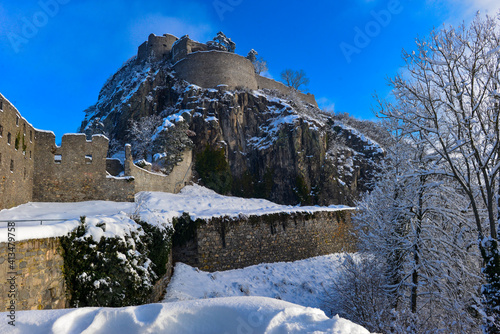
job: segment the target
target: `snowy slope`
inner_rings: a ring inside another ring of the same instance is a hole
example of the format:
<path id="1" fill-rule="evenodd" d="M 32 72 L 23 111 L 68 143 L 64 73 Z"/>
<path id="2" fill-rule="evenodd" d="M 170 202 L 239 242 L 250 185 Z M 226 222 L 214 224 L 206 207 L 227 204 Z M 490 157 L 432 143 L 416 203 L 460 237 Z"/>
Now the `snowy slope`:
<path id="1" fill-rule="evenodd" d="M 337 273 L 338 266 L 344 261 L 346 254 L 332 254 L 293 262 L 283 262 L 268 264 L 261 264 L 240 269 L 210 273 L 202 271 L 182 263 L 177 263 L 164 300 L 166 302 L 221 297 L 244 296 L 261 296 L 279 299 L 308 307 L 322 308 L 328 282 L 331 282 Z"/>
<path id="2" fill-rule="evenodd" d="M 367 330 L 347 320 L 337 317 L 329 318 L 319 309 L 308 308 L 290 303 L 273 299 L 260 297 L 233 297 L 159 304 L 151 304 L 133 307 L 115 308 L 89 308 L 35 311 L 22 311 L 16 313 L 16 326 L 12 327 L 5 321 L 0 322 L 0 333 L 27 334 L 74 334 L 78 333 L 107 334 L 135 334 L 139 333 L 172 334 L 190 333 L 194 334 L 249 333 L 323 333 L 348 334 L 368 334 Z M 0 314 L 5 319 L 5 314 Z"/>

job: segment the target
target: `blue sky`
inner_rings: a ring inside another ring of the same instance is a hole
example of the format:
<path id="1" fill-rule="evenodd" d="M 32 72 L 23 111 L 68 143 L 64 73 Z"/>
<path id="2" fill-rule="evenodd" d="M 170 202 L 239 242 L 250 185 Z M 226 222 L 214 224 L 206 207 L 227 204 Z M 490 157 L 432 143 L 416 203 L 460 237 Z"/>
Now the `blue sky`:
<path id="1" fill-rule="evenodd" d="M 198 41 L 207 42 L 221 30 L 236 43 L 236 53 L 244 55 L 253 48 L 268 62 L 269 74 L 276 79 L 285 68 L 304 69 L 310 80 L 309 91 L 314 94 L 322 107 L 334 108 L 336 112 L 346 112 L 358 118 L 374 119 L 371 108 L 375 91 L 384 98 L 390 93 L 386 79 L 396 74 L 402 64 L 401 49 L 412 50 L 415 38 L 427 36 L 432 28 L 447 24 L 457 25 L 463 21 L 468 22 L 476 12 L 494 14 L 500 6 L 497 0 L 376 0 L 318 1 L 307 3 L 303 1 L 222 0 L 146 1 L 124 0 L 26 0 L 0 2 L 0 90 L 36 128 L 54 131 L 59 139 L 63 133 L 75 132 L 84 116 L 83 110 L 94 103 L 103 84 L 126 60 L 135 55 L 137 48 L 151 32 L 158 34 L 171 33 L 179 37 L 185 34 Z"/>

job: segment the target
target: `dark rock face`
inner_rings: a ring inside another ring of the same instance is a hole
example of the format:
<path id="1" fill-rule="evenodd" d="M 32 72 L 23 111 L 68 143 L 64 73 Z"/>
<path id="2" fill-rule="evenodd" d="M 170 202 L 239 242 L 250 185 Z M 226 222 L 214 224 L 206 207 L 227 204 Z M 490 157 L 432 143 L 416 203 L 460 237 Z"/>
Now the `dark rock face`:
<path id="1" fill-rule="evenodd" d="M 196 169 L 204 168 L 196 163 L 196 157 L 209 148 L 223 151 L 229 170 L 219 169 L 225 174 L 224 182 L 228 182 L 231 194 L 246 197 L 259 197 L 285 204 L 341 204 L 352 205 L 359 194 L 367 189 L 373 170 L 384 154 L 379 145 L 355 130 L 335 121 L 316 107 L 302 102 L 295 96 L 282 96 L 276 91 L 253 91 L 243 88 L 228 92 L 224 86 L 217 89 L 204 89 L 177 79 L 166 63 L 140 63 L 133 59 L 119 70 L 106 84 L 101 91 L 98 103 L 88 109 L 80 130 L 88 134 L 104 133 L 120 147 L 131 139 L 128 134 L 129 120 L 157 114 L 174 123 L 176 127 L 180 124 L 187 130 L 177 131 L 176 136 L 186 136 L 192 143 Z M 154 145 L 157 153 L 174 154 L 169 145 L 160 143 Z"/>

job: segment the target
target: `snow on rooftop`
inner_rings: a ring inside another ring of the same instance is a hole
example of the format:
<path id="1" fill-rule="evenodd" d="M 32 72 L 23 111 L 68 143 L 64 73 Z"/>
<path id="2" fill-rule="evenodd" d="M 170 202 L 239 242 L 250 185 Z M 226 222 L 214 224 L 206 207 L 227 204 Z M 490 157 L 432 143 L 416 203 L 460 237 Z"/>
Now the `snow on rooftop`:
<path id="1" fill-rule="evenodd" d="M 93 201 L 70 203 L 29 203 L 13 208 L 0 211 L 0 229 L 0 242 L 5 242 L 7 238 L 7 221 L 31 220 L 16 223 L 16 240 L 57 237 L 65 235 L 78 226 L 81 216 L 86 216 L 89 226 L 96 226 L 101 223 L 106 223 L 106 231 L 115 231 L 117 236 L 121 236 L 130 229 L 139 227 L 129 218 L 132 214 L 138 213 L 142 219 L 151 224 L 164 225 L 170 225 L 174 217 L 180 216 L 184 212 L 188 212 L 193 219 L 225 216 L 236 217 L 240 215 L 262 215 L 281 212 L 301 212 L 336 211 L 350 208 L 343 206 L 331 206 L 327 207 L 313 206 L 294 206 L 280 205 L 264 199 L 249 199 L 220 195 L 211 190 L 198 185 L 186 186 L 179 194 L 155 192 L 144 192 L 136 194 L 136 203 L 103 201 Z M 99 238 L 99 234 L 94 234 L 95 238 Z"/>
<path id="2" fill-rule="evenodd" d="M 89 307 L 73 309 L 26 311 L 16 311 L 16 324 L 15 329 L 5 321 L 0 322 L 0 333 L 32 334 L 39 333 L 84 333 L 103 334 L 116 333 L 125 334 L 148 333 L 175 334 L 184 333 L 295 333 L 370 334 L 365 328 L 337 316 L 328 318 L 323 311 L 269 298 L 259 297 L 232 297 L 170 303 L 161 303 L 119 308 Z M 5 318 L 5 312 L 1 315 Z"/>

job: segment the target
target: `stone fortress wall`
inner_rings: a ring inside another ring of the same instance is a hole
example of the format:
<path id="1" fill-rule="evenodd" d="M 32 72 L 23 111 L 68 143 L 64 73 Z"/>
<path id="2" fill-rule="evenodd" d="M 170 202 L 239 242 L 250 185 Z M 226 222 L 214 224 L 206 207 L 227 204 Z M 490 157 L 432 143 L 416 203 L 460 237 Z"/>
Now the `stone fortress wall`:
<path id="1" fill-rule="evenodd" d="M 287 96 L 294 90 L 277 81 L 263 77 L 255 73 L 253 64 L 246 58 L 233 53 L 216 50 L 210 50 L 208 45 L 191 40 L 187 35 L 180 38 L 167 34 L 160 36 L 151 34 L 146 42 L 141 45 L 138 50 L 138 60 L 143 61 L 149 58 L 154 61 L 165 59 L 172 63 L 177 76 L 181 79 L 204 88 L 216 88 L 220 85 L 227 85 L 232 90 L 242 87 L 253 90 L 262 89 L 269 89 L 276 90 Z M 304 102 L 317 106 L 314 95 L 293 91 Z"/>
<path id="2" fill-rule="evenodd" d="M 0 209 L 19 205 L 31 201 L 33 192 L 34 162 L 34 154 L 36 139 L 35 130 L 32 125 L 27 122 L 13 105 L 0 93 Z"/>
<path id="3" fill-rule="evenodd" d="M 0 93 L 0 209 L 9 208 L 32 201 L 37 202 L 72 202 L 92 200 L 133 201 L 136 193 L 142 191 L 178 192 L 191 180 L 192 158 L 192 151 L 185 152 L 183 161 L 168 175 L 150 172 L 137 166 L 133 163 L 131 154 L 128 154 L 125 164 L 125 176 L 120 177 L 114 176 L 119 168 L 116 160 L 106 158 L 109 141 L 104 135 L 94 135 L 91 140 L 87 140 L 85 134 L 67 134 L 62 137 L 61 146 L 56 145 L 54 132 L 37 130 L 26 121 L 9 101 Z"/>
<path id="4" fill-rule="evenodd" d="M 106 173 L 106 160 L 108 148 L 108 139 L 101 135 L 94 135 L 91 141 L 86 140 L 85 134 L 67 134 L 62 137 L 61 146 L 55 146 L 55 135 L 51 132 L 38 132 L 37 137 L 37 148 L 35 158 L 36 169 L 33 188 L 33 201 L 44 202 L 74 202 L 92 200 L 133 201 L 135 192 L 134 179 L 125 177 L 121 178 L 112 177 Z"/>

